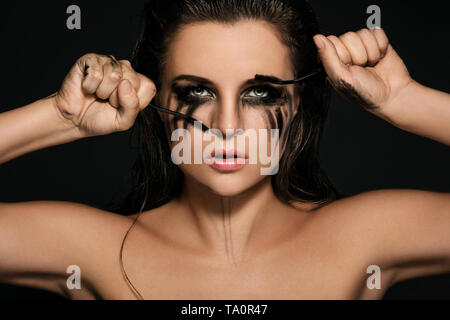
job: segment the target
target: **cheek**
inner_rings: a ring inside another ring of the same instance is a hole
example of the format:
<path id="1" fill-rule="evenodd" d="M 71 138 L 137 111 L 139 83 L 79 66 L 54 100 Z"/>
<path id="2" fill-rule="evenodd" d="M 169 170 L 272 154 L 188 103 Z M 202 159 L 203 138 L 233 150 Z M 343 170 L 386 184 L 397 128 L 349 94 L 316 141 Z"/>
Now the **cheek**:
<path id="1" fill-rule="evenodd" d="M 277 134 L 276 138 L 271 139 L 268 135 L 268 145 L 270 149 L 275 146 L 275 142 L 278 150 L 279 157 L 282 156 L 286 148 L 288 137 L 288 132 L 292 124 L 292 122 L 296 114 L 295 110 L 296 106 L 291 103 L 288 105 L 284 105 L 279 107 L 275 107 L 265 110 L 264 115 L 267 127 L 271 129 L 277 129 Z M 268 153 L 273 154 L 272 149 Z"/>
<path id="2" fill-rule="evenodd" d="M 259 109 L 255 108 L 250 108 L 245 111 L 243 127 L 247 130 L 252 130 L 257 135 L 256 144 L 258 145 L 264 140 L 267 150 L 271 155 L 271 148 L 278 142 L 279 151 L 282 155 L 286 141 L 286 130 L 292 121 L 294 114 L 286 105 L 281 107 L 263 108 Z M 175 130 L 180 129 L 184 130 L 189 135 L 190 143 L 184 142 L 185 147 L 189 147 L 193 164 L 194 152 L 198 149 L 202 149 L 201 153 L 203 156 L 203 151 L 216 140 L 212 139 L 208 141 L 203 141 L 203 139 L 199 142 L 195 143 L 195 137 L 199 135 L 194 135 L 194 128 L 185 121 L 176 117 L 173 117 L 164 113 L 164 124 L 167 131 L 168 142 L 171 150 L 177 145 L 181 143 L 182 139 L 172 141 L 172 135 Z M 200 121 L 204 121 L 212 111 L 205 108 L 200 108 L 193 116 Z M 259 130 L 261 129 L 265 130 L 266 134 L 260 138 Z M 247 137 L 244 143 L 248 146 L 251 143 Z M 183 151 L 181 151 L 180 156 L 184 156 Z M 180 111 L 189 109 L 184 107 Z M 276 129 L 276 135 L 272 137 Z"/>
<path id="3" fill-rule="evenodd" d="M 248 108 L 243 111 L 245 115 L 245 119 L 244 123 L 246 129 L 252 128 L 253 129 L 271 129 L 271 127 L 269 119 L 267 115 L 267 110 L 263 108 L 259 108 L 251 107 L 253 108 Z"/>
<path id="4" fill-rule="evenodd" d="M 259 145 L 263 138 L 267 149 L 268 155 L 274 154 L 272 149 L 276 146 L 279 157 L 283 154 L 287 141 L 286 132 L 290 125 L 295 114 L 294 107 L 290 100 L 288 103 L 278 106 L 244 107 L 240 109 L 241 123 L 245 130 L 250 129 L 256 130 L 257 140 L 256 144 Z M 171 150 L 182 140 L 171 141 L 172 133 L 177 129 L 185 129 L 190 136 L 190 145 L 191 163 L 194 163 L 194 154 L 196 149 L 200 149 L 201 154 L 211 142 L 206 142 L 194 143 L 194 128 L 185 121 L 177 117 L 164 113 L 160 113 L 161 117 L 164 122 L 167 134 L 169 146 Z M 171 106 L 170 109 L 190 116 L 207 124 L 214 111 L 214 104 L 206 104 L 194 106 L 188 106 L 181 104 Z M 267 129 L 265 137 L 260 138 L 258 129 Z M 276 135 L 272 136 L 272 129 L 277 130 Z M 177 155 L 184 157 L 183 151 Z M 245 140 L 248 148 L 248 140 Z M 188 163 L 187 166 L 193 166 Z M 199 167 L 197 164 L 193 167 Z"/>
<path id="5" fill-rule="evenodd" d="M 269 128 L 278 129 L 283 132 L 285 128 L 289 125 L 293 118 L 295 114 L 295 107 L 290 99 L 288 99 L 285 104 L 264 109 L 265 118 Z"/>

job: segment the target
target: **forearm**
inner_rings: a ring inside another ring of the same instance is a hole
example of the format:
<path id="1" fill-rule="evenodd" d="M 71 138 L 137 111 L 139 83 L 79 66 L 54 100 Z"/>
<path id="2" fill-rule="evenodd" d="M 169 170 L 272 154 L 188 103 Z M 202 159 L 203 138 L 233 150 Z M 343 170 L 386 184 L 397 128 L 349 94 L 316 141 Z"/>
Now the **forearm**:
<path id="1" fill-rule="evenodd" d="M 23 107 L 18 108 L 11 111 L 0 114 L 0 164 L 27 153 L 33 151 L 51 146 L 67 143 L 78 139 L 82 137 L 78 129 L 72 124 L 61 116 L 55 105 L 53 96 L 35 102 Z"/>
<path id="2" fill-rule="evenodd" d="M 413 81 L 392 102 L 390 106 L 386 106 L 385 110 L 390 110 L 381 116 L 401 129 L 419 135 L 432 139 L 450 146 L 450 94 L 446 93 L 426 87 L 414 81 Z"/>

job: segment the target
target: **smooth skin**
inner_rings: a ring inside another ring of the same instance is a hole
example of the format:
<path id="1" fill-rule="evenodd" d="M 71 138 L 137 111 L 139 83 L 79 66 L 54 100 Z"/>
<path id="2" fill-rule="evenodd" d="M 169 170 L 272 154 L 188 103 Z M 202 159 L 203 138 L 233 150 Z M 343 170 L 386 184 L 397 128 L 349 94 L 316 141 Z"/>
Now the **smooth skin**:
<path id="1" fill-rule="evenodd" d="M 221 192 L 229 194 L 232 190 L 223 190 L 211 180 L 196 181 L 197 172 L 191 171 L 187 187 L 180 198 L 156 209 L 144 212 L 127 239 L 124 252 L 124 265 L 130 279 L 145 299 L 380 299 L 391 284 L 411 278 L 450 272 L 450 194 L 413 190 L 377 190 L 335 201 L 323 207 L 303 203 L 283 204 L 275 197 L 266 178 L 233 195 L 233 208 L 224 216 Z M 133 219 L 80 204 L 56 201 L 0 203 L 0 281 L 50 290 L 73 299 L 136 299 L 124 280 L 119 263 L 119 251 L 122 240 Z M 129 62 L 102 55 L 89 54 L 79 59 L 69 73 L 57 94 L 0 115 L 0 149 L 0 164 L 31 151 L 80 139 L 130 129 L 137 115 L 157 94 L 154 82 L 132 70 Z M 315 41 L 330 82 L 339 92 L 397 127 L 450 145 L 450 95 L 420 85 L 410 78 L 406 68 L 381 29 L 363 30 L 338 37 L 317 35 Z M 240 22 L 230 27 L 209 23 L 185 26 L 173 44 L 172 63 L 166 71 L 168 77 L 186 71 L 214 79 L 223 98 L 214 119 L 216 126 L 235 127 L 241 119 L 235 116 L 238 105 L 231 102 L 240 81 L 258 73 L 287 77 L 291 67 L 289 63 L 270 64 L 269 59 L 280 61 L 286 49 L 266 24 L 258 22 Z M 82 270 L 82 290 L 68 290 L 66 268 L 77 264 Z M 366 288 L 367 268 L 370 264 L 381 267 L 381 289 L 370 290 Z M 207 66 L 207 57 L 219 53 L 221 60 Z M 252 65 L 236 64 L 236 54 L 243 60 L 243 52 Z M 164 84 L 158 98 L 164 101 L 169 94 Z M 272 45 L 264 53 L 255 39 Z M 217 48 L 228 37 L 236 41 L 227 42 L 227 51 Z M 206 35 L 211 36 L 211 41 L 194 41 Z M 230 258 L 230 246 L 235 250 Z"/>

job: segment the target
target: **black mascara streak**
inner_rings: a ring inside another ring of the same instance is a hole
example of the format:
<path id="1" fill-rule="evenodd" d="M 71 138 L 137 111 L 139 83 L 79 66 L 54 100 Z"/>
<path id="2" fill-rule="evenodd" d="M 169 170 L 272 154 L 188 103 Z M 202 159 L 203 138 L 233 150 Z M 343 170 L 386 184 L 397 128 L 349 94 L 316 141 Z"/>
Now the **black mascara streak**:
<path id="1" fill-rule="evenodd" d="M 362 106 L 362 107 L 373 111 L 379 108 L 379 107 L 375 105 L 361 96 L 352 85 L 341 79 L 337 81 L 336 88 L 338 91 L 351 101 L 357 104 Z"/>
<path id="2" fill-rule="evenodd" d="M 269 97 L 253 98 L 244 98 L 242 99 L 245 104 L 252 106 L 282 106 L 287 104 L 289 100 L 289 96 L 285 88 L 278 88 L 271 85 L 264 84 L 266 85 L 262 85 L 250 88 L 251 89 L 259 88 L 264 90 L 269 93 Z"/>
<path id="3" fill-rule="evenodd" d="M 266 107 L 271 109 L 264 109 L 268 117 L 270 127 L 279 126 L 279 125 L 283 126 L 282 115 L 283 111 L 279 110 L 286 105 L 291 103 L 291 97 L 285 88 L 267 84 L 261 84 L 253 87 L 247 88 L 246 92 L 256 89 L 261 89 L 268 93 L 266 97 L 246 97 L 242 98 L 242 103 L 250 107 L 262 108 Z M 185 115 L 191 117 L 197 108 L 204 104 L 212 100 L 212 98 L 198 97 L 192 95 L 192 90 L 198 88 L 208 91 L 212 90 L 201 85 L 180 85 L 173 83 L 171 87 L 176 97 L 178 104 L 175 111 L 181 113 L 182 110 L 186 110 Z M 185 119 L 177 119 L 172 119 L 172 124 L 174 128 L 178 128 L 177 121 L 183 121 L 183 127 L 185 130 L 190 122 Z M 277 106 L 277 111 L 272 108 Z"/>
<path id="4" fill-rule="evenodd" d="M 186 86 L 181 86 L 174 83 L 172 85 L 172 90 L 175 94 L 178 104 L 176 108 L 176 112 L 182 113 L 187 116 L 191 117 L 194 112 L 204 101 L 208 99 L 200 99 L 196 97 L 191 97 L 190 92 L 195 86 L 190 85 Z M 193 124 L 191 122 L 183 118 L 179 118 L 174 117 L 172 120 L 172 124 L 174 128 L 178 128 L 178 121 L 183 121 L 183 128 L 186 129 L 189 124 Z M 187 113 L 180 112 L 187 107 Z"/>

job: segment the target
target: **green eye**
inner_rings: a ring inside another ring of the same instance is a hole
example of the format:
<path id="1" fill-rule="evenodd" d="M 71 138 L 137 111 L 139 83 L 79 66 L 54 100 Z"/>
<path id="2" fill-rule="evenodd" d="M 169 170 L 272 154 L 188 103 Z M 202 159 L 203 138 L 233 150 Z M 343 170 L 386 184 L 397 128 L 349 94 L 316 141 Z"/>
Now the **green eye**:
<path id="1" fill-rule="evenodd" d="M 267 97 L 269 93 L 268 92 L 266 89 L 260 87 L 256 87 L 249 91 L 251 93 L 253 93 L 253 95 L 251 94 L 248 96 L 259 98 L 263 98 Z"/>
<path id="2" fill-rule="evenodd" d="M 209 95 L 206 89 L 205 89 L 201 87 L 195 87 L 190 90 L 191 95 L 195 96 L 196 97 L 202 97 L 207 96 Z M 204 93 L 206 94 L 201 94 Z"/>

